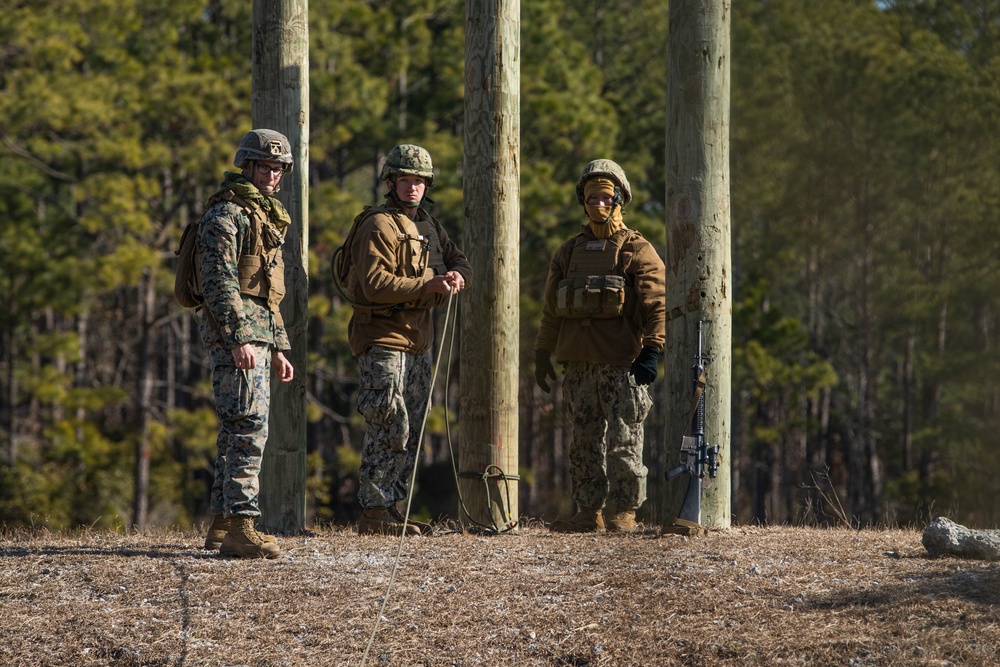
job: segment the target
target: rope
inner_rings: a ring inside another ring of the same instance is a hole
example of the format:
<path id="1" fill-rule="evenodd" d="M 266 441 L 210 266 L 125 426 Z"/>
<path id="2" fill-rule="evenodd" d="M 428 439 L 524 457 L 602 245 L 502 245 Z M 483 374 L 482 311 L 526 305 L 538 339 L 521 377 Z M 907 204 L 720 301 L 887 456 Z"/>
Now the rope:
<path id="1" fill-rule="evenodd" d="M 510 503 L 510 480 L 519 481 L 519 476 L 506 474 L 499 466 L 491 465 L 482 473 L 468 472 L 459 473 L 455 464 L 456 460 L 450 426 L 446 411 L 445 419 L 446 433 L 455 484 L 461 510 L 468 521 L 480 528 L 488 534 L 493 535 L 501 534 L 517 527 L 517 523 L 512 514 Z M 486 486 L 487 500 L 487 507 L 491 507 L 489 478 L 501 478 L 505 480 L 506 500 L 507 500 L 506 515 L 509 521 L 502 530 L 493 519 L 492 527 L 480 522 L 473 517 L 465 504 L 458 477 L 467 478 L 482 479 Z M 455 327 L 452 326 L 449 344 L 448 361 L 445 378 L 445 396 L 449 393 L 451 369 L 451 363 L 453 358 Z M 491 469 L 499 471 L 491 475 Z"/>
<path id="2" fill-rule="evenodd" d="M 496 535 L 510 531 L 517 527 L 517 523 L 512 514 L 510 500 L 510 482 L 520 480 L 519 476 L 506 474 L 499 466 L 489 465 L 483 473 L 462 473 L 461 477 L 482 479 L 487 486 L 487 506 L 491 506 L 489 479 L 505 479 L 507 524 L 501 529 L 494 520 L 492 527 L 474 519 L 465 504 L 461 491 L 455 457 L 446 400 L 445 405 L 446 409 L 445 418 L 447 439 L 460 507 L 468 520 L 488 533 Z M 428 399 L 417 442 L 422 444 L 427 420 L 431 406 L 431 397 L 438 373 L 446 335 L 449 341 L 448 360 L 445 379 L 445 397 L 449 393 L 451 364 L 453 357 L 457 310 L 452 314 L 453 293 L 448 295 L 445 317 L 445 328 L 437 353 L 428 394 Z M 397 551 L 387 587 L 371 634 L 361 661 L 361 667 L 364 667 L 385 611 L 398 568 L 406 535 L 405 526 L 409 521 L 414 487 L 419 460 L 419 451 L 411 475 L 404 518 L 404 528 L 401 533 Z"/>
<path id="3" fill-rule="evenodd" d="M 416 474 L 420 456 L 418 451 L 411 476 L 404 518 L 404 527 L 401 532 L 398 547 L 390 577 L 373 629 L 361 661 L 361 667 L 365 665 L 368 656 L 388 602 L 390 594 L 398 568 L 406 535 L 405 525 L 409 520 Z M 423 440 L 427 420 L 431 406 L 431 397 L 440 365 L 440 360 L 445 338 L 443 334 L 441 344 L 438 350 L 428 392 L 428 398 L 419 433 L 416 443 L 419 448 Z M 453 294 L 449 292 L 445 316 L 445 325 L 447 329 L 452 306 Z"/>
<path id="4" fill-rule="evenodd" d="M 460 488 L 458 494 L 462 510 L 468 520 L 491 535 L 497 535 L 507 532 L 516 528 L 518 524 L 513 515 L 510 500 L 510 481 L 516 482 L 520 480 L 519 475 L 510 475 L 504 472 L 502 468 L 494 464 L 488 465 L 483 473 L 471 472 L 456 473 L 456 486 L 458 487 L 458 477 L 469 479 L 482 479 L 486 488 L 487 507 L 492 506 L 492 501 L 490 495 L 489 479 L 501 479 L 505 480 L 506 511 L 507 521 L 502 529 L 495 521 L 489 526 L 476 520 L 466 507 L 462 498 Z M 491 521 L 493 516 L 491 512 Z"/>

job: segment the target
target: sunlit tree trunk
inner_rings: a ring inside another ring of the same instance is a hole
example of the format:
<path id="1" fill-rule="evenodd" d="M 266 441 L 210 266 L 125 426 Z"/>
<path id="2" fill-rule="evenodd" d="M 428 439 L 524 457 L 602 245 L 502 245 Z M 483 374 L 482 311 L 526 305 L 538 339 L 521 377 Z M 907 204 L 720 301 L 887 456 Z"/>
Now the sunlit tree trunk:
<path id="1" fill-rule="evenodd" d="M 518 519 L 518 482 L 497 478 L 497 474 L 518 475 L 518 420 L 519 300 L 520 8 L 520 0 L 466 0 L 464 182 L 465 226 L 464 248 L 477 275 L 462 296 L 461 380 L 462 384 L 459 484 L 465 504 L 474 521 L 500 527 Z M 488 474 L 485 482 L 473 477 Z"/>
<path id="2" fill-rule="evenodd" d="M 877 423 L 878 383 L 876 363 L 876 324 L 873 300 L 874 296 L 874 255 L 875 251 L 874 222 L 863 197 L 858 198 L 863 200 L 858 211 L 861 241 L 863 245 L 857 259 L 860 282 L 857 296 L 860 318 L 857 343 L 858 347 L 857 371 L 856 420 L 857 425 L 856 436 L 849 439 L 847 453 L 850 475 L 848 481 L 848 497 L 853 517 L 863 525 L 868 525 L 877 519 L 881 503 L 881 493 L 883 485 L 881 460 L 877 451 L 877 434 L 880 428 Z"/>
<path id="3" fill-rule="evenodd" d="M 16 413 L 17 391 L 17 379 L 15 371 L 15 364 L 18 354 L 17 339 L 14 333 L 14 299 L 8 299 L 8 316 L 9 328 L 4 331 L 4 359 L 6 380 L 4 389 L 5 405 L 5 415 L 4 426 L 8 439 L 8 460 L 12 466 L 16 463 L 18 439 Z"/>
<path id="4" fill-rule="evenodd" d="M 144 531 L 148 526 L 150 463 L 152 448 L 150 429 L 152 407 L 154 336 L 155 281 L 152 272 L 147 270 L 140 281 L 138 289 L 139 335 L 139 344 L 136 351 L 137 357 L 136 396 L 137 438 L 136 442 L 132 525 L 138 531 Z"/>
<path id="5" fill-rule="evenodd" d="M 668 323 L 665 361 L 667 434 L 665 446 L 676 453 L 683 437 L 690 432 L 689 415 L 692 399 L 691 367 L 696 350 L 696 321 L 705 321 L 703 351 L 710 358 L 704 428 L 707 442 L 721 446 L 719 476 L 706 484 L 702 496 L 702 524 L 709 528 L 727 528 L 731 521 L 731 477 L 730 473 L 732 284 L 729 191 L 730 2 L 726 0 L 673 0 L 669 6 L 669 78 L 667 96 L 666 176 L 667 291 Z M 688 480 L 685 475 L 672 482 L 673 505 L 678 508 Z"/>
<path id="6" fill-rule="evenodd" d="M 305 526 L 307 349 L 308 301 L 308 153 L 309 119 L 308 0 L 253 0 L 252 118 L 254 126 L 278 130 L 289 138 L 294 161 L 294 170 L 285 176 L 278 196 L 290 214 L 292 222 L 283 245 L 286 291 L 281 310 L 291 347 L 286 356 L 294 367 L 294 380 L 288 384 L 272 378 L 269 435 L 260 477 L 260 506 L 265 530 L 272 532 L 300 532 Z"/>

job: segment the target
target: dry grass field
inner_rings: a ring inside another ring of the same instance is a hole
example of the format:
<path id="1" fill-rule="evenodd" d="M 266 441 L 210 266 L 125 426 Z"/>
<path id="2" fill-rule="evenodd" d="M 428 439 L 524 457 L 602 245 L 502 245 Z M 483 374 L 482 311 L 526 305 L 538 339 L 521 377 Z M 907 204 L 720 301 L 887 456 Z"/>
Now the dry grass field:
<path id="1" fill-rule="evenodd" d="M 67 534 L 8 531 L 0 534 L 0 665 L 184 665 L 314 666 L 327 665 L 741 665 L 1000 665 L 1000 567 L 995 563 L 928 556 L 918 530 L 868 530 L 737 527 L 701 538 L 656 534 L 564 536 L 533 525 L 513 533 L 495 537 L 453 532 L 405 540 L 384 613 L 376 624 L 400 545 L 397 538 L 360 537 L 345 529 L 317 529 L 307 536 L 279 537 L 284 556 L 274 561 L 240 561 L 200 550 L 202 536 L 193 531 L 130 535 L 90 532 Z"/>

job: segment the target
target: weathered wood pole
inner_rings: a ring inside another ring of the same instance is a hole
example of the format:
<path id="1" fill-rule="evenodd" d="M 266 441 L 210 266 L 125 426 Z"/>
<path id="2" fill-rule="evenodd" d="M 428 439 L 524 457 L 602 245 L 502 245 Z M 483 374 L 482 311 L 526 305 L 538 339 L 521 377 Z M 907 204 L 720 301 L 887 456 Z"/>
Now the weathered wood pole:
<path id="1" fill-rule="evenodd" d="M 729 142 L 730 88 L 730 0 L 671 0 L 669 8 L 669 69 L 666 141 L 666 248 L 667 280 L 666 411 L 667 452 L 677 464 L 681 439 L 688 433 L 693 381 L 690 372 L 696 352 L 696 325 L 699 320 L 706 321 L 703 334 L 703 353 L 712 359 L 708 369 L 705 427 L 706 442 L 721 446 L 719 474 L 713 481 L 706 477 L 702 495 L 702 525 L 708 528 L 728 528 L 731 523 L 731 470 L 730 466 L 732 297 Z M 682 475 L 668 483 L 673 511 L 666 507 L 665 517 L 675 517 L 690 476 Z"/>
<path id="2" fill-rule="evenodd" d="M 476 273 L 473 282 L 461 295 L 461 439 L 459 449 L 459 489 L 473 521 L 500 528 L 518 520 L 518 482 L 497 478 L 496 474 L 518 475 L 519 248 L 519 74 L 520 0 L 466 0 L 464 164 L 464 249 Z M 467 520 L 459 507 L 461 520 Z"/>
<path id="3" fill-rule="evenodd" d="M 307 327 L 308 272 L 308 143 L 309 123 L 308 0 L 253 0 L 252 89 L 251 111 L 253 127 L 274 129 L 285 134 L 290 141 L 294 162 L 294 169 L 283 178 L 278 196 L 293 219 L 283 247 L 285 268 L 286 294 L 281 305 L 281 311 L 292 350 L 287 356 L 294 368 L 294 380 L 287 384 L 272 378 L 269 433 L 260 480 L 260 502 L 263 528 L 269 532 L 298 532 L 305 528 Z"/>

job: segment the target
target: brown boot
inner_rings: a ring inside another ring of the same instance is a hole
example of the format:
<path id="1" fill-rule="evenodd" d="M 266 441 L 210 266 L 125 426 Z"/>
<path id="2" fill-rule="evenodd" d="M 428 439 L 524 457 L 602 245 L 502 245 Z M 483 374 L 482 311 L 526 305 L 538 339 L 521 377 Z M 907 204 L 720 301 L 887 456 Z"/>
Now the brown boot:
<path id="1" fill-rule="evenodd" d="M 421 532 L 417 526 L 406 523 L 394 517 L 388 507 L 373 507 L 365 509 L 357 525 L 358 534 L 370 534 L 419 536 Z"/>
<path id="2" fill-rule="evenodd" d="M 218 550 L 221 546 L 229 527 L 229 520 L 225 518 L 221 513 L 213 516 L 212 524 L 209 526 L 205 543 L 203 548 L 207 550 Z"/>
<path id="3" fill-rule="evenodd" d="M 551 530 L 556 532 L 573 533 L 601 532 L 605 530 L 605 526 L 601 508 L 580 508 L 578 512 L 572 517 L 568 519 L 558 520 L 552 523 Z"/>
<path id="4" fill-rule="evenodd" d="M 634 532 L 637 528 L 634 510 L 623 510 L 615 513 L 607 522 L 607 530 L 610 532 Z"/>
<path id="5" fill-rule="evenodd" d="M 269 542 L 255 529 L 253 517 L 243 516 L 233 516 L 230 520 L 228 530 L 220 548 L 220 554 L 228 556 L 266 558 L 272 559 L 280 556 L 280 549 L 275 542 Z"/>
<path id="6" fill-rule="evenodd" d="M 265 541 L 274 544 L 278 543 L 274 535 L 267 534 L 258 529 L 258 535 Z"/>
<path id="7" fill-rule="evenodd" d="M 403 513 L 398 510 L 394 504 L 388 508 L 389 514 L 399 522 L 404 523 L 405 522 L 408 526 L 412 526 L 417 528 L 421 535 L 430 535 L 433 529 L 430 524 L 413 520 L 412 517 L 408 522 L 404 517 Z"/>
<path id="8" fill-rule="evenodd" d="M 207 550 L 218 550 L 221 546 L 229 527 L 230 520 L 226 518 L 221 514 L 213 516 L 213 521 L 208 530 L 205 543 L 203 548 Z M 276 539 L 273 535 L 269 535 L 259 531 L 258 534 L 267 542 L 276 543 Z"/>

